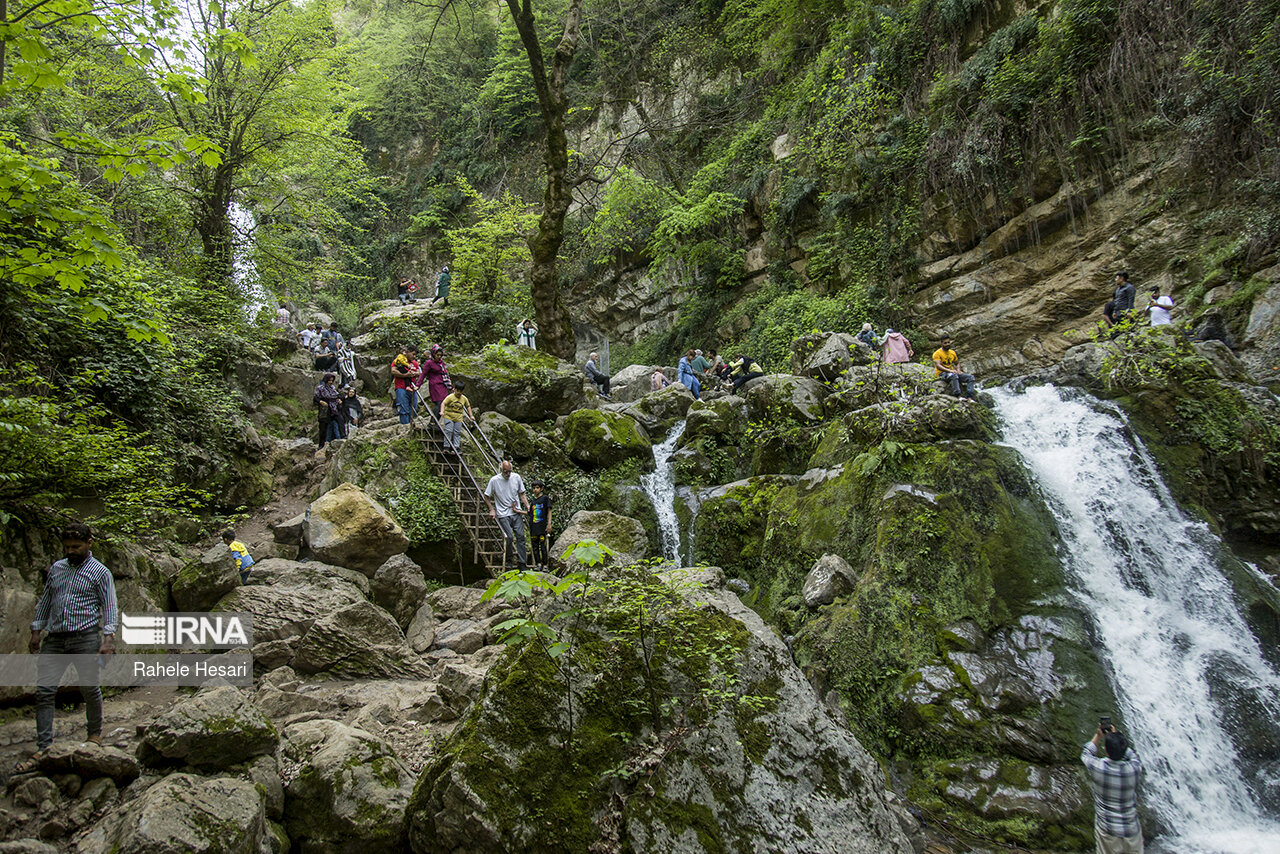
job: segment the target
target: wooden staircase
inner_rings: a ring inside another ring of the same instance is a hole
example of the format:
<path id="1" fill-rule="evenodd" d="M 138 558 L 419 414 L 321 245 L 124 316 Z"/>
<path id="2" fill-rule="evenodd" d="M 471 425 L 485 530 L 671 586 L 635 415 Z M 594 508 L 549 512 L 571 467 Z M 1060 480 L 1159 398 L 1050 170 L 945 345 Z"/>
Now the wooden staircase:
<path id="1" fill-rule="evenodd" d="M 501 459 L 477 425 L 464 424 L 461 440 L 461 454 L 445 448 L 442 425 L 424 402 L 413 423 L 414 435 L 420 442 L 436 476 L 450 488 L 472 541 L 474 562 L 495 578 L 507 569 L 505 540 L 500 527 L 490 515 L 488 505 L 483 494 L 489 478 L 500 470 Z"/>

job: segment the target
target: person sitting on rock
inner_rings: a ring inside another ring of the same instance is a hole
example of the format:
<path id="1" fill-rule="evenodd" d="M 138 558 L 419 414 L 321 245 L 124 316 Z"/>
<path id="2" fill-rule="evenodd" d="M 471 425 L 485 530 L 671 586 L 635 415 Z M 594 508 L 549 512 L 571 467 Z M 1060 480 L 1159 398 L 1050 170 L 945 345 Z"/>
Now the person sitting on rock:
<path id="1" fill-rule="evenodd" d="M 976 399 L 974 388 L 975 382 L 975 376 L 961 372 L 957 352 L 951 347 L 952 342 L 950 337 L 944 335 L 941 340 L 939 349 L 933 353 L 933 362 L 935 366 L 937 377 L 950 388 L 953 396 Z"/>
<path id="2" fill-rule="evenodd" d="M 678 363 L 678 380 L 690 390 L 696 399 L 700 399 L 700 391 L 701 385 L 693 370 L 691 363 L 695 356 L 694 348 L 689 348 Z"/>
<path id="3" fill-rule="evenodd" d="M 395 402 L 400 424 L 407 424 L 411 422 L 414 410 L 414 397 L 420 370 L 416 359 L 418 347 L 411 345 L 406 345 L 391 365 L 391 375 L 393 379 Z"/>
<path id="4" fill-rule="evenodd" d="M 855 336 L 856 340 L 864 344 L 869 348 L 873 350 L 879 345 L 878 341 L 871 323 L 866 322 Z"/>
<path id="5" fill-rule="evenodd" d="M 710 363 L 707 358 L 703 355 L 703 351 L 699 349 L 694 349 L 694 357 L 690 364 L 694 372 L 700 378 L 706 374 L 710 367 Z"/>
<path id="6" fill-rule="evenodd" d="M 598 369 L 598 359 L 599 357 L 597 352 L 591 352 L 587 361 L 584 366 L 584 371 L 586 375 L 597 387 L 600 394 L 605 398 L 611 400 L 610 391 L 610 377 Z"/>
<path id="7" fill-rule="evenodd" d="M 408 278 L 404 278 L 397 284 L 397 298 L 403 306 L 415 300 L 410 289 L 410 285 L 414 283 Z M 417 290 L 415 285 L 414 290 Z"/>
<path id="8" fill-rule="evenodd" d="M 1150 316 L 1150 323 L 1153 327 L 1173 324 L 1171 312 L 1175 304 L 1170 296 L 1161 296 L 1158 288 L 1153 288 L 1150 293 L 1150 304 L 1147 309 Z"/>
<path id="9" fill-rule="evenodd" d="M 910 344 L 904 335 L 890 328 L 886 332 L 882 347 L 882 361 L 887 364 L 909 363 L 914 354 Z"/>
<path id="10" fill-rule="evenodd" d="M 656 391 L 667 387 L 671 384 L 660 366 L 655 366 L 651 375 L 650 386 L 650 391 Z"/>
<path id="11" fill-rule="evenodd" d="M 221 532 L 221 537 L 233 556 L 242 585 L 246 585 L 251 573 L 251 568 L 254 564 L 254 560 L 250 554 L 248 548 L 241 542 L 236 539 L 236 532 L 232 529 L 227 529 Z"/>
<path id="12" fill-rule="evenodd" d="M 735 395 L 743 385 L 753 379 L 764 376 L 764 373 L 758 363 L 750 359 L 744 354 L 739 354 L 730 365 L 731 370 L 730 374 L 733 384 L 733 391 Z"/>

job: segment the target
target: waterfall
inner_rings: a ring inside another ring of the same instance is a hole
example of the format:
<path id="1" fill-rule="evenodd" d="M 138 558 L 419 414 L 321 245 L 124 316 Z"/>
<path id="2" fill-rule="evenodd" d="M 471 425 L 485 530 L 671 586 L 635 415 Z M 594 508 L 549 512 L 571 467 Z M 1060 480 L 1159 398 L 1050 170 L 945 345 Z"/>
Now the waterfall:
<path id="1" fill-rule="evenodd" d="M 232 276 L 234 284 L 244 299 L 244 310 L 248 321 L 253 322 L 264 307 L 273 305 L 271 296 L 262 285 L 253 259 L 254 241 L 253 232 L 257 225 L 255 215 L 248 209 L 234 202 L 230 206 L 228 214 L 232 229 L 233 248 L 232 253 Z"/>
<path id="2" fill-rule="evenodd" d="M 1159 841 L 1158 850 L 1189 854 L 1260 854 L 1280 851 L 1280 816 L 1275 815 L 1276 773 L 1237 750 L 1250 727 L 1273 727 L 1280 714 L 1280 680 L 1239 611 L 1232 584 L 1224 573 L 1228 557 L 1204 524 L 1184 517 L 1160 478 L 1152 459 L 1117 408 L 1082 394 L 1044 386 L 1016 394 L 1003 388 L 993 393 L 1007 444 L 1018 450 L 1039 481 L 1061 530 L 1070 587 L 1094 622 L 1097 643 L 1111 673 L 1124 724 L 1147 769 L 1139 800 L 1158 815 L 1167 833 Z"/>
<path id="3" fill-rule="evenodd" d="M 654 448 L 655 470 L 642 476 L 641 484 L 653 505 L 657 516 L 663 554 L 666 559 L 679 563 L 681 539 L 678 519 L 675 508 L 676 488 L 674 482 L 671 456 L 679 439 L 685 430 L 686 422 L 682 420 L 673 426 L 663 442 Z"/>

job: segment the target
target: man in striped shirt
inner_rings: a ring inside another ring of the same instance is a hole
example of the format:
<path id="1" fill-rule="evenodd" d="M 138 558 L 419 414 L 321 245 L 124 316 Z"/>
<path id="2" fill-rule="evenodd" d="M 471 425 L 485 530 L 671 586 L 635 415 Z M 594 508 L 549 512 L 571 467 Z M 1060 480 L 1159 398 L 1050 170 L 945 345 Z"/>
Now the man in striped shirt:
<path id="1" fill-rule="evenodd" d="M 1096 854 L 1143 854 L 1144 842 L 1137 812 L 1137 785 L 1144 771 L 1141 761 L 1124 736 L 1111 725 L 1105 732 L 1101 723 L 1092 740 L 1084 745 L 1081 758 L 1091 782 L 1095 807 L 1095 830 Z M 1105 745 L 1105 756 L 1098 756 L 1098 747 Z"/>
<path id="2" fill-rule="evenodd" d="M 85 702 L 88 741 L 101 745 L 102 700 L 96 655 L 112 655 L 117 624 L 117 603 L 112 573 L 91 555 L 92 534 L 87 524 L 73 523 L 64 528 L 62 535 L 65 558 L 54 563 L 49 572 L 31 624 L 30 652 L 40 654 L 36 695 L 37 747 L 40 752 L 53 743 L 54 702 L 58 684 L 71 661 L 64 656 L 79 655 L 74 662 Z"/>

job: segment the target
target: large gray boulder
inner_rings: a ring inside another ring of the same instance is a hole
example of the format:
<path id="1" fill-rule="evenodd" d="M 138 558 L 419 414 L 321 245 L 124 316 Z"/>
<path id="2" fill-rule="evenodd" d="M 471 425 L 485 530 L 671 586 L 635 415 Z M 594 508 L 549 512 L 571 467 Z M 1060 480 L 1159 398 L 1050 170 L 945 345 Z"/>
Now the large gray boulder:
<path id="1" fill-rule="evenodd" d="M 97 778 L 109 778 L 119 785 L 124 785 L 136 779 L 140 773 L 138 762 L 130 755 L 114 747 L 101 747 L 88 743 L 56 742 L 43 752 L 39 761 L 39 771 L 45 775 L 74 774 L 85 780 Z"/>
<path id="2" fill-rule="evenodd" d="M 803 582 L 802 595 L 808 607 L 817 607 L 830 604 L 837 598 L 852 591 L 857 582 L 856 573 L 844 559 L 835 554 L 826 554 L 817 560 Z"/>
<path id="3" fill-rule="evenodd" d="M 385 508 L 352 483 L 343 483 L 316 500 L 308 508 L 305 529 L 305 537 L 312 553 L 318 560 L 360 571 L 371 577 L 388 558 L 408 549 L 408 538 Z"/>
<path id="4" fill-rule="evenodd" d="M 816 422 L 823 418 L 823 401 L 829 394 L 828 390 L 816 380 L 788 375 L 768 375 L 750 381 L 745 387 L 744 395 L 749 419 L 755 421 L 786 419 L 801 422 Z"/>
<path id="5" fill-rule="evenodd" d="M 650 439 L 636 421 L 622 414 L 598 410 L 580 409 L 569 415 L 564 425 L 567 452 L 573 460 L 589 468 L 605 468 L 632 459 L 638 460 L 643 468 L 653 470 L 654 460 Z"/>
<path id="6" fill-rule="evenodd" d="M 450 375 L 455 380 L 465 380 L 466 392 L 476 412 L 495 410 L 518 422 L 540 421 L 569 413 L 586 403 L 583 385 L 585 376 L 581 368 L 559 360 L 548 354 L 525 347 L 495 344 L 487 347 L 476 356 L 453 359 L 448 364 Z"/>
<path id="7" fill-rule="evenodd" d="M 793 342 L 791 357 L 791 373 L 829 383 L 839 381 L 854 365 L 867 365 L 875 360 L 875 352 L 850 334 L 824 332 L 800 337 Z"/>
<path id="8" fill-rule="evenodd" d="M 286 767 L 286 797 L 284 823 L 291 839 L 305 851 L 319 854 L 355 852 L 362 854 L 399 854 L 405 850 L 405 808 L 413 787 L 413 776 L 383 739 L 364 731 L 329 719 L 297 723 L 286 728 L 281 754 Z"/>
<path id="9" fill-rule="evenodd" d="M 724 436 L 736 437 L 744 428 L 747 416 L 746 401 L 740 397 L 732 395 L 712 400 L 695 401 L 688 410 L 686 416 L 686 428 L 678 443 L 678 447 L 685 447 L 698 438 L 716 438 Z"/>
<path id="10" fill-rule="evenodd" d="M 151 764 L 170 762 L 215 768 L 226 768 L 274 751 L 280 736 L 271 723 L 237 687 L 219 686 L 202 690 L 193 696 L 181 700 L 153 721 L 147 728 L 138 752 L 141 759 Z"/>
<path id="11" fill-rule="evenodd" d="M 400 554 L 389 558 L 374 574 L 371 584 L 371 593 L 374 603 L 389 612 L 402 629 L 407 629 L 427 593 L 427 587 L 422 569 L 408 555 Z"/>
<path id="12" fill-rule="evenodd" d="M 78 842 L 78 851 L 85 852 L 110 852 L 114 854 L 259 854 L 268 844 L 268 825 L 263 801 L 253 783 L 246 780 L 226 778 L 204 778 L 185 773 L 171 774 L 107 815 Z"/>
<path id="13" fill-rule="evenodd" d="M 558 536 L 551 549 L 551 559 L 554 565 L 574 569 L 579 567 L 580 561 L 576 555 L 565 556 L 576 543 L 584 541 L 596 541 L 609 547 L 615 554 L 605 562 L 610 566 L 624 566 L 644 560 L 648 555 L 649 539 L 642 523 L 635 519 L 606 511 L 592 511 L 584 510 L 574 514 L 568 525 Z"/>
<path id="14" fill-rule="evenodd" d="M 171 594 L 178 611 L 203 612 L 211 610 L 221 598 L 240 585 L 240 578 L 233 556 L 225 544 L 219 543 L 205 552 L 199 559 L 190 563 L 180 571 L 171 584 Z"/>
<path id="15" fill-rule="evenodd" d="M 615 402 L 623 403 L 636 401 L 650 392 L 653 366 L 632 364 L 622 368 L 610 377 L 610 395 Z M 676 370 L 670 366 L 662 368 L 669 381 L 675 384 Z"/>
<path id="16" fill-rule="evenodd" d="M 424 675 L 425 667 L 412 656 L 400 628 L 390 614 L 368 601 L 361 600 L 316 620 L 297 643 L 291 665 L 297 672 L 310 674 L 323 672 L 348 677 Z"/>
<path id="17" fill-rule="evenodd" d="M 269 583 L 238 587 L 219 602 L 217 610 L 251 614 L 255 644 L 271 641 L 295 641 L 303 636 L 318 619 L 335 613 L 353 603 L 366 599 L 369 581 L 362 574 L 315 562 L 300 563 L 273 557 L 255 564 L 254 573 Z"/>
<path id="18" fill-rule="evenodd" d="M 613 850 L 652 851 L 755 850 L 763 839 L 781 850 L 849 854 L 909 854 L 912 846 L 885 800 L 884 772 L 847 729 L 832 719 L 774 631 L 723 587 L 723 572 L 692 572 L 682 581 L 669 574 L 631 579 L 650 595 L 645 652 L 619 623 L 582 623 L 574 629 L 581 646 L 572 668 L 558 668 L 535 644 L 500 659 L 483 684 L 479 701 L 421 776 L 409 806 L 409 841 L 415 851 L 589 850 L 602 840 Z M 674 727 L 683 710 L 651 706 L 644 674 L 646 660 L 667 697 L 687 697 L 700 716 L 697 726 Z M 621 804 L 597 775 L 619 768 L 644 774 L 643 792 Z M 737 688 L 754 702 L 704 700 L 719 668 L 735 675 Z M 564 737 L 588 722 L 596 734 L 589 743 Z M 626 614 L 631 600 L 616 599 L 612 607 Z M 607 593 L 599 593 L 592 606 L 607 607 Z M 656 713 L 661 732 L 651 729 Z"/>

